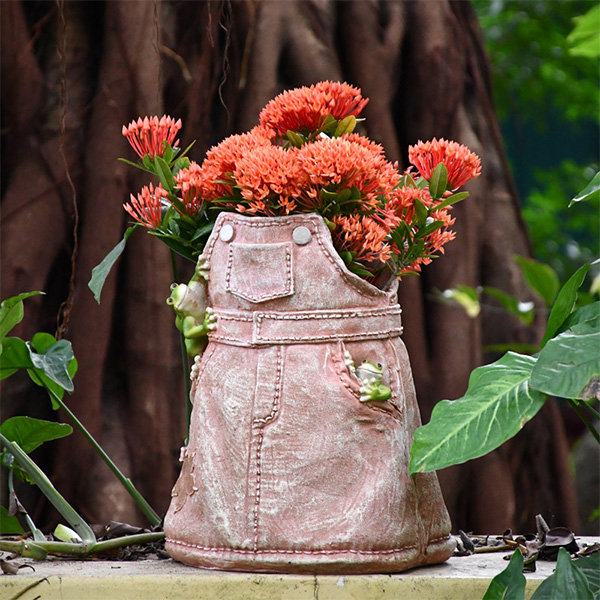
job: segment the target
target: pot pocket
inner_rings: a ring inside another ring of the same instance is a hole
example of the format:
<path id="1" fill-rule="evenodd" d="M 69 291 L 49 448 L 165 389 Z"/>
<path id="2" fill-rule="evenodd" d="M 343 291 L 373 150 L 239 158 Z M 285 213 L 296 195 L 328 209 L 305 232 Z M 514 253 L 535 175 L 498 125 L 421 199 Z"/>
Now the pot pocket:
<path id="1" fill-rule="evenodd" d="M 250 244 L 230 243 L 226 276 L 226 289 L 233 294 L 253 303 L 257 303 L 292 295 L 294 291 L 294 287 L 292 263 L 292 246 L 291 242 L 268 244 Z"/>

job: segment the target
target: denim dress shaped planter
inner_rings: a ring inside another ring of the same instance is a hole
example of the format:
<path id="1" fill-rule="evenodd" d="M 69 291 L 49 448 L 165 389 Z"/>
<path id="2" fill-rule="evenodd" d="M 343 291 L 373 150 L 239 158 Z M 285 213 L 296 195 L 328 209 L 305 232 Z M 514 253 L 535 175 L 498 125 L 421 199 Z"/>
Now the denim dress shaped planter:
<path id="1" fill-rule="evenodd" d="M 193 371 L 191 397 L 193 404 L 189 444 L 182 452 L 183 465 L 165 521 L 166 548 L 174 559 L 199 567 L 268 572 L 353 573 L 396 572 L 419 565 L 442 562 L 453 553 L 449 519 L 435 474 L 408 475 L 408 462 L 413 433 L 420 420 L 408 356 L 400 335 L 402 331 L 396 287 L 384 292 L 348 271 L 332 244 L 330 233 L 320 216 L 309 214 L 272 218 L 220 213 L 203 255 L 209 262 L 208 302 L 219 319 L 202 358 Z M 357 365 L 365 360 L 383 365 L 383 383 L 392 390 L 389 402 L 360 402 L 360 381 L 344 361 L 348 351 Z"/>

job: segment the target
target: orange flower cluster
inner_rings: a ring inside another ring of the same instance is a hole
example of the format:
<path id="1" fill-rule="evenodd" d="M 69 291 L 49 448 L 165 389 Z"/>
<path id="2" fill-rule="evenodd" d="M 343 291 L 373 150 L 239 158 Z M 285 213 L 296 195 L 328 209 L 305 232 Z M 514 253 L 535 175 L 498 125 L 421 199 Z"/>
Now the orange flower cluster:
<path id="1" fill-rule="evenodd" d="M 144 186 L 136 198 L 132 193 L 130 197 L 131 204 L 127 203 L 123 205 L 124 209 L 137 221 L 149 229 L 154 229 L 160 226 L 162 217 L 162 212 L 163 198 L 165 201 L 168 197 L 167 191 L 159 184 L 155 189 L 150 182 L 149 186 Z"/>
<path id="2" fill-rule="evenodd" d="M 454 237 L 451 199 L 445 207 L 444 200 L 467 181 L 481 174 L 480 159 L 465 146 L 443 139 L 417 143 L 409 148 L 409 159 L 424 180 L 417 181 L 414 172 L 399 173 L 397 164 L 387 160 L 381 146 L 356 133 L 346 133 L 354 124 L 339 126 L 341 119 L 358 115 L 368 101 L 358 89 L 345 83 L 325 82 L 284 92 L 269 102 L 260 115 L 260 125 L 245 133 L 230 136 L 209 150 L 201 165 L 180 158 L 171 161 L 175 173 L 173 189 L 146 187 L 124 207 L 134 219 L 163 236 L 175 239 L 179 246 L 188 244 L 191 256 L 198 256 L 197 228 L 210 222 L 219 210 L 230 210 L 253 215 L 277 216 L 301 212 L 317 212 L 330 224 L 334 244 L 350 268 L 360 275 L 384 273 L 387 267 L 399 274 L 419 270 Z M 140 119 L 123 128 L 123 133 L 140 157 L 162 155 L 165 142 L 172 145 L 182 122 L 165 116 Z M 438 184 L 433 198 L 428 183 L 436 166 L 441 163 L 447 167 L 448 179 L 444 190 Z M 165 211 L 175 194 L 182 200 L 175 203 L 177 211 Z M 286 136 L 289 130 L 298 134 Z M 161 172 L 161 181 L 168 181 Z"/>
<path id="3" fill-rule="evenodd" d="M 182 126 L 181 119 L 175 121 L 171 116 L 163 115 L 160 119 L 156 116 L 139 118 L 137 122 L 133 121 L 127 126 L 123 126 L 122 133 L 127 139 L 132 147 L 142 160 L 148 154 L 152 159 L 157 155 L 162 157 L 164 153 L 164 141 L 176 148 L 179 142 L 175 137 Z"/>
<path id="4" fill-rule="evenodd" d="M 334 186 L 336 190 L 358 188 L 364 209 L 376 208 L 379 195 L 387 196 L 401 180 L 396 166 L 386 160 L 380 147 L 371 143 L 366 144 L 356 141 L 356 136 L 352 139 L 345 138 L 323 139 L 305 145 L 297 151 L 297 157 L 304 180 L 305 192 L 308 198 L 313 200 L 312 208 L 318 208 L 319 191 L 324 188 Z"/>
<path id="5" fill-rule="evenodd" d="M 435 139 L 425 142 L 419 140 L 417 144 L 409 147 L 409 161 L 416 167 L 423 178 L 429 180 L 436 166 L 440 163 L 444 163 L 448 173 L 448 189 L 454 190 L 464 185 L 467 181 L 480 175 L 481 171 L 480 158 L 465 146 L 453 141 L 449 141 L 442 138 L 439 140 Z"/>
<path id="6" fill-rule="evenodd" d="M 355 254 L 354 260 L 369 263 L 376 263 L 385 264 L 391 257 L 391 249 L 387 240 L 390 230 L 369 216 L 350 215 L 346 216 L 341 215 L 333 217 L 332 221 L 336 226 L 332 233 L 332 237 L 334 245 L 338 251 L 349 251 Z"/>
<path id="7" fill-rule="evenodd" d="M 259 120 L 261 125 L 272 131 L 274 135 L 285 136 L 288 130 L 296 132 L 313 132 L 319 129 L 329 114 L 336 119 L 342 119 L 350 115 L 357 116 L 368 102 L 368 98 L 362 98 L 360 90 L 346 83 L 323 81 L 308 87 L 302 87 L 284 92 L 269 102 L 260 114 Z"/>

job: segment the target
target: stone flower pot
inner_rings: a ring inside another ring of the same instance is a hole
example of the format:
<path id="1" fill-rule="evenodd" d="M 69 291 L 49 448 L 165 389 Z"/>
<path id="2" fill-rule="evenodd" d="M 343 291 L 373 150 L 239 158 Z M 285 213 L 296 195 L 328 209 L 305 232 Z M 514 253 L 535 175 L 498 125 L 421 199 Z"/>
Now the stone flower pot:
<path id="1" fill-rule="evenodd" d="M 188 446 L 182 450 L 183 465 L 165 521 L 166 547 L 172 558 L 199 567 L 267 572 L 358 573 L 393 572 L 445 560 L 453 553 L 449 519 L 435 474 L 418 474 L 413 480 L 407 471 L 413 431 L 421 424 L 409 362 L 404 344 L 395 287 L 383 292 L 349 271 L 333 247 L 329 230 L 319 215 L 305 214 L 273 218 L 221 213 L 203 255 L 210 265 L 207 299 L 218 320 L 202 359 L 193 367 L 191 396 L 193 407 Z M 382 383 L 392 391 L 389 400 L 361 401 L 361 381 L 347 362 L 350 355 L 357 366 L 364 360 L 381 365 Z"/>

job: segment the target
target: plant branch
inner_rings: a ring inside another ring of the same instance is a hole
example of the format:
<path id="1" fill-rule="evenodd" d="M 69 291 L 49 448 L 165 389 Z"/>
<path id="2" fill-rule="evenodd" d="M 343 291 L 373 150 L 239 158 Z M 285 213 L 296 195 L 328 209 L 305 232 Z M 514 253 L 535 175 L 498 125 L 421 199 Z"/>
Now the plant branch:
<path id="1" fill-rule="evenodd" d="M 35 553 L 35 549 L 40 549 L 47 553 L 62 555 L 70 555 L 84 557 L 92 554 L 96 554 L 131 545 L 148 543 L 158 541 L 164 538 L 164 532 L 151 532 L 146 533 L 124 536 L 94 543 L 90 545 L 78 543 L 73 543 L 54 541 L 35 542 L 35 544 L 31 544 L 25 540 L 14 541 L 8 540 L 0 540 L 0 551 L 11 552 L 24 556 L 28 556 L 34 558 L 38 558 L 38 553 Z M 35 546 L 33 554 L 31 546 Z"/>
<path id="2" fill-rule="evenodd" d="M 572 399 L 568 399 L 569 403 L 586 426 L 598 443 L 600 444 L 600 434 L 595 428 L 591 422 L 589 421 L 587 417 L 583 412 L 578 402 Z"/>
<path id="3" fill-rule="evenodd" d="M 9 440 L 2 434 L 0 434 L 0 441 L 13 456 L 15 460 L 19 465 L 31 478 L 50 502 L 81 537 L 86 547 L 95 543 L 96 539 L 94 533 L 84 519 L 80 516 L 57 490 L 45 474 L 25 452 L 20 447 L 17 443 Z"/>
<path id="4" fill-rule="evenodd" d="M 11 467 L 8 474 L 8 488 L 9 494 L 13 496 L 16 502 L 18 502 L 19 510 L 23 516 L 36 542 L 46 540 L 42 532 L 38 529 L 27 511 L 20 502 L 17 498 L 14 488 L 14 471 Z"/>
<path id="5" fill-rule="evenodd" d="M 191 411 L 192 407 L 190 397 L 190 382 L 189 377 L 190 369 L 189 358 L 185 344 L 185 338 L 182 332 L 180 330 L 179 335 L 181 356 L 182 358 L 183 379 L 184 389 L 184 399 L 186 411 L 186 431 L 189 431 L 191 416 Z M 174 282 L 178 282 L 178 271 L 176 261 L 176 253 L 170 248 L 171 263 L 173 278 Z"/>
<path id="6" fill-rule="evenodd" d="M 42 379 L 38 377 L 36 373 L 32 371 L 38 382 L 43 386 L 54 401 L 65 411 L 76 426 L 115 475 L 153 526 L 161 524 L 161 519 L 145 499 L 135 487 L 129 478 L 124 475 L 85 427 L 55 392 L 48 387 Z"/>

